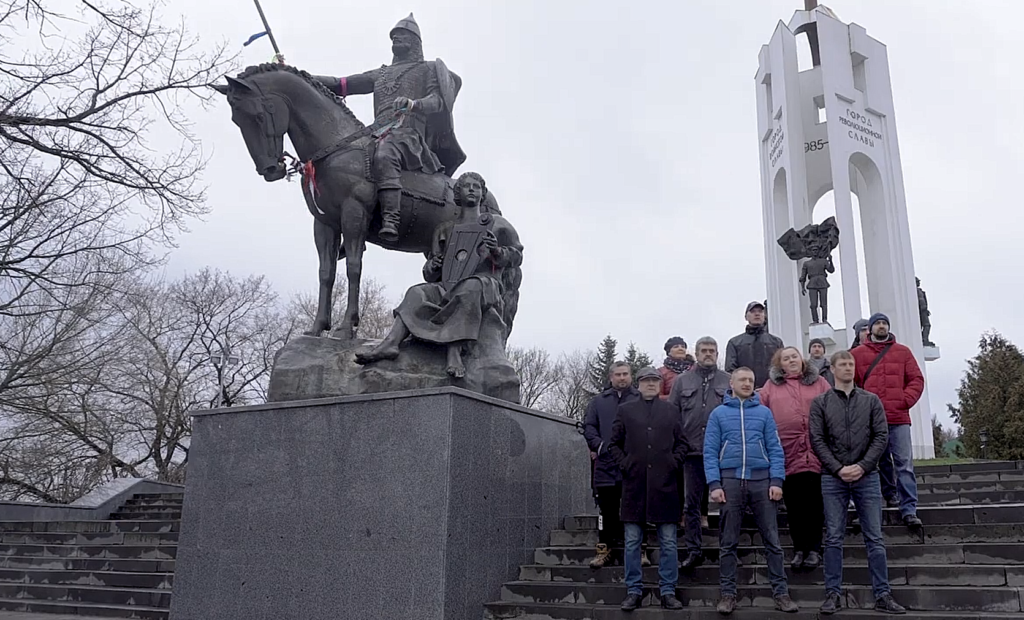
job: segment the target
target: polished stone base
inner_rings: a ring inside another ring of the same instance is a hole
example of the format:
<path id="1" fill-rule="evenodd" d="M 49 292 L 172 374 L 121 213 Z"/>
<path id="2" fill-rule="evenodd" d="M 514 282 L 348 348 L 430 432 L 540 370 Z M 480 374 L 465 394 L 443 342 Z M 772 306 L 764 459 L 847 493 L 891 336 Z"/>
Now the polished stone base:
<path id="1" fill-rule="evenodd" d="M 171 613 L 172 620 L 340 620 L 463 620 L 482 617 L 484 601 L 497 599 L 502 583 L 516 577 L 519 564 L 528 563 L 564 515 L 591 511 L 588 452 L 573 422 L 454 388 L 433 389 L 215 410 L 195 416 Z"/>
<path id="2" fill-rule="evenodd" d="M 814 323 L 808 326 L 808 341 L 814 339 L 819 339 L 823 341 L 827 349 L 837 344 L 835 339 L 836 331 L 828 322 L 823 323 Z"/>
<path id="3" fill-rule="evenodd" d="M 934 345 L 932 346 L 924 346 L 923 351 L 924 357 L 926 361 L 936 361 L 940 359 L 941 355 L 940 348 Z"/>

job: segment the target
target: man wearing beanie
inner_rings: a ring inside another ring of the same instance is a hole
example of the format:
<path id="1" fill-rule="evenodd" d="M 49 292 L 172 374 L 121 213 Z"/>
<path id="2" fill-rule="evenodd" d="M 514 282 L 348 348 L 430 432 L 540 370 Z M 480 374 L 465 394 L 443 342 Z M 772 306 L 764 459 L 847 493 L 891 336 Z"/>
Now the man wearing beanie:
<path id="1" fill-rule="evenodd" d="M 817 370 L 820 376 L 826 380 L 830 385 L 834 387 L 834 378 L 831 371 L 829 361 L 826 355 L 826 348 L 824 343 L 820 338 L 815 338 L 810 341 L 808 348 L 809 357 L 807 362 Z"/>
<path id="2" fill-rule="evenodd" d="M 868 321 L 865 319 L 860 319 L 854 323 L 853 330 L 853 339 L 849 351 L 853 352 L 853 349 L 857 347 L 868 339 Z"/>
<path id="3" fill-rule="evenodd" d="M 874 313 L 868 321 L 869 339 L 851 351 L 856 361 L 856 385 L 880 397 L 885 411 L 889 430 L 887 447 L 879 464 L 882 492 L 890 508 L 899 507 L 904 524 L 918 528 L 922 523 L 916 514 L 917 502 L 917 487 L 912 460 L 911 419 L 909 411 L 922 396 L 924 385 L 924 377 L 917 362 L 909 348 L 896 342 L 894 335 L 889 330 L 889 319 L 884 313 Z"/>
<path id="4" fill-rule="evenodd" d="M 663 379 L 662 390 L 660 397 L 663 400 L 667 399 L 675 379 L 679 375 L 691 369 L 695 363 L 695 359 L 687 353 L 687 343 L 681 336 L 674 336 L 665 343 L 664 349 L 667 356 L 662 367 L 658 369 Z"/>

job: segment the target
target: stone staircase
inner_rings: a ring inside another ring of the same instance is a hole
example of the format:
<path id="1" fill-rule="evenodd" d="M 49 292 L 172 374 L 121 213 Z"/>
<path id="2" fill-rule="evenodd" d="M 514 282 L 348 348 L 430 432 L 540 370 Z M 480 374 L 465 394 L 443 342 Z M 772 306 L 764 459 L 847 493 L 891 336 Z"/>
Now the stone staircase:
<path id="1" fill-rule="evenodd" d="M 105 521 L 0 521 L 0 610 L 151 620 L 168 620 L 183 496 L 179 493 L 167 494 L 141 494 L 131 497 Z"/>
<path id="2" fill-rule="evenodd" d="M 1024 462 L 986 462 L 917 468 L 920 504 L 918 513 L 926 525 L 923 537 L 900 525 L 898 510 L 886 509 L 884 517 L 890 580 L 896 600 L 908 608 L 906 619 L 977 619 L 1024 618 Z M 717 515 L 712 514 L 704 537 L 706 564 L 690 574 L 681 572 L 678 596 L 687 607 L 682 611 L 661 610 L 656 585 L 657 545 L 649 538 L 654 567 L 644 570 L 644 607 L 628 615 L 617 608 L 626 594 L 621 566 L 592 571 L 587 565 L 597 541 L 597 517 L 589 516 L 565 517 L 562 529 L 550 532 L 549 546 L 537 550 L 530 564 L 521 566 L 518 580 L 504 584 L 500 600 L 485 605 L 484 620 L 600 620 L 630 618 L 637 620 L 722 618 L 713 610 L 719 598 Z M 739 551 L 739 607 L 733 618 L 815 618 L 824 594 L 822 569 L 794 574 L 788 567 L 792 550 L 785 512 L 779 514 L 780 535 L 786 554 L 791 597 L 802 607 L 798 615 L 775 612 L 760 538 L 752 524 L 745 523 Z M 858 528 L 850 523 L 844 549 L 845 607 L 838 617 L 880 617 L 874 611 L 865 552 Z"/>

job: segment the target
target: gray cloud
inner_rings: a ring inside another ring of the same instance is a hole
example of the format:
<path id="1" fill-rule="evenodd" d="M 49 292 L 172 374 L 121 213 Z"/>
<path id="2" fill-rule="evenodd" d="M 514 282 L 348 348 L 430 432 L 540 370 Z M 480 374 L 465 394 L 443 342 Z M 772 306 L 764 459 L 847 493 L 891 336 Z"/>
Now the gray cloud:
<path id="1" fill-rule="evenodd" d="M 469 158 L 463 169 L 482 172 L 526 245 L 522 299 L 513 342 L 557 351 L 593 347 L 608 331 L 658 357 L 666 337 L 713 335 L 721 342 L 742 329 L 744 303 L 765 296 L 754 86 L 758 50 L 801 3 L 794 0 L 655 2 L 398 2 L 348 3 L 263 1 L 288 62 L 315 73 L 349 74 L 390 62 L 388 30 L 411 9 L 417 13 L 427 57 L 440 57 L 466 81 L 456 108 L 456 129 Z M 1006 2 L 949 3 L 861 1 L 830 4 L 842 20 L 857 22 L 888 46 L 916 266 L 932 305 L 935 341 L 942 347 L 943 359 L 927 366 L 933 410 L 942 418 L 981 332 L 994 327 L 1024 345 L 1024 328 L 1015 313 L 1024 299 L 1016 274 L 1021 265 L 1018 176 L 1024 167 L 1024 88 L 1017 72 L 1024 6 Z M 204 265 L 268 275 L 285 295 L 317 286 L 311 222 L 295 183 L 267 184 L 257 176 L 224 103 L 195 113 L 196 129 L 212 153 L 206 176 L 213 213 L 182 240 L 169 269 L 193 271 Z M 261 26 L 250 2 L 181 0 L 174 4 L 204 38 L 241 43 Z M 394 297 L 418 280 L 422 258 L 368 249 L 364 273 L 384 282 Z M 265 38 L 244 49 L 246 65 L 268 61 L 272 53 Z M 364 121 L 372 118 L 369 97 L 350 98 L 350 105 Z"/>

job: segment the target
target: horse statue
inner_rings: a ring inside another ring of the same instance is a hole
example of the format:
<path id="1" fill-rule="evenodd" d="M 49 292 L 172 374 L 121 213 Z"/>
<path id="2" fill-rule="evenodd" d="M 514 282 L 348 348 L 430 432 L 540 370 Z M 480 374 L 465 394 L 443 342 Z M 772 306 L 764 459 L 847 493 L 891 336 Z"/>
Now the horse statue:
<path id="1" fill-rule="evenodd" d="M 388 126 L 364 125 L 340 98 L 307 72 L 282 64 L 264 64 L 248 67 L 234 78 L 226 77 L 227 84 L 211 86 L 226 96 L 232 111 L 232 120 L 240 129 L 257 171 L 268 183 L 290 177 L 293 172 L 301 173 L 303 197 L 314 220 L 314 238 L 319 260 L 319 290 L 317 315 L 308 335 L 320 336 L 332 331 L 331 307 L 338 260 L 345 259 L 348 284 L 348 301 L 341 328 L 334 333 L 346 338 L 355 338 L 359 323 L 359 301 L 363 254 L 366 241 L 387 249 L 429 255 L 436 227 L 456 219 L 460 211 L 454 202 L 453 181 L 448 174 L 402 173 L 402 199 L 398 241 L 388 243 L 377 236 L 382 222 L 370 162 L 377 135 L 388 130 Z M 517 268 L 503 278 L 504 319 L 507 339 L 518 304 L 521 270 Z M 286 133 L 296 152 L 296 162 L 289 168 L 283 143 Z M 481 211 L 502 214 L 491 191 Z"/>

